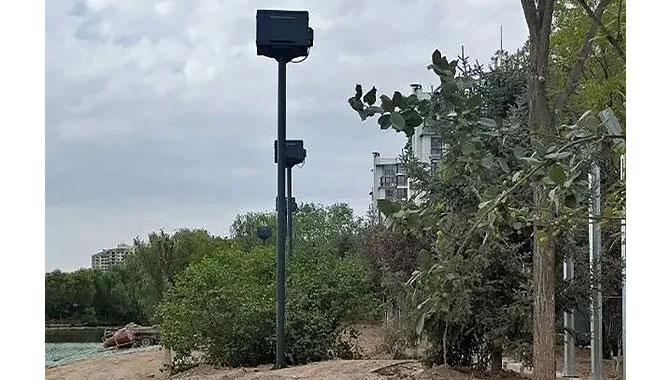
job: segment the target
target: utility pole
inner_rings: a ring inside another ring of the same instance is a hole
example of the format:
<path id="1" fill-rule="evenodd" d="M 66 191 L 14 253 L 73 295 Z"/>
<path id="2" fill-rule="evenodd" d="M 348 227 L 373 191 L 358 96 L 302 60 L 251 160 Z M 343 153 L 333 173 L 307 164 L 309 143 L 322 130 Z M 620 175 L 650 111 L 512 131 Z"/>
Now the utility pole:
<path id="1" fill-rule="evenodd" d="M 292 168 L 296 165 L 304 162 L 306 157 L 306 151 L 303 147 L 303 140 L 286 140 L 285 160 L 286 176 L 286 183 L 287 195 L 286 199 L 287 217 L 287 247 L 286 256 L 288 260 L 293 252 L 293 212 L 297 210 L 295 199 L 292 193 L 293 184 L 292 181 Z M 276 163 L 278 154 L 277 145 L 277 141 L 275 141 L 275 157 Z"/>
<path id="2" fill-rule="evenodd" d="M 285 349 L 285 254 L 286 220 L 285 181 L 286 120 L 286 60 L 283 58 L 278 58 L 278 138 L 277 187 L 277 204 L 278 226 L 276 249 L 276 297 L 277 301 L 276 306 L 276 367 L 281 368 L 286 366 L 284 353 Z"/>
<path id="3" fill-rule="evenodd" d="M 285 245 L 287 230 L 287 206 L 285 190 L 286 148 L 286 64 L 296 57 L 308 57 L 309 48 L 313 45 L 313 31 L 308 25 L 308 11 L 257 10 L 256 19 L 256 38 L 257 54 L 275 59 L 278 63 L 278 116 L 277 163 L 277 193 L 276 204 L 278 219 L 278 228 L 276 250 L 276 357 L 275 369 L 286 367 L 285 352 Z"/>
<path id="4" fill-rule="evenodd" d="M 621 305 L 622 309 L 621 332 L 621 349 L 622 379 L 626 380 L 626 276 L 626 247 L 625 241 L 626 219 L 621 219 L 621 249 L 622 271 Z M 599 113 L 600 118 L 607 128 L 609 134 L 614 135 L 621 135 L 622 129 L 614 113 L 609 107 Z M 625 167 L 626 163 L 624 154 L 620 154 L 619 160 L 620 166 L 620 181 L 625 182 Z M 614 139 L 615 147 L 624 150 L 624 140 L 620 139 Z M 622 212 L 627 212 L 624 208 Z"/>
<path id="5" fill-rule="evenodd" d="M 287 254 L 287 258 L 290 258 L 293 253 L 293 231 L 292 224 L 293 206 L 294 202 L 292 194 L 292 167 L 288 165 L 287 170 L 287 227 L 287 237 L 288 241 Z"/>
<path id="6" fill-rule="evenodd" d="M 564 312 L 564 352 L 563 377 L 570 378 L 577 377 L 575 361 L 575 319 L 574 310 Z M 570 281 L 574 276 L 574 260 L 571 252 L 564 262 L 563 267 L 565 280 Z"/>
<path id="7" fill-rule="evenodd" d="M 590 192 L 591 202 L 589 210 L 589 230 L 590 266 L 592 273 L 593 286 L 592 290 L 591 313 L 591 380 L 602 380 L 603 347 L 602 344 L 602 306 L 601 283 L 601 233 L 599 224 L 600 212 L 600 170 L 598 164 L 592 163 L 588 177 L 588 184 Z"/>

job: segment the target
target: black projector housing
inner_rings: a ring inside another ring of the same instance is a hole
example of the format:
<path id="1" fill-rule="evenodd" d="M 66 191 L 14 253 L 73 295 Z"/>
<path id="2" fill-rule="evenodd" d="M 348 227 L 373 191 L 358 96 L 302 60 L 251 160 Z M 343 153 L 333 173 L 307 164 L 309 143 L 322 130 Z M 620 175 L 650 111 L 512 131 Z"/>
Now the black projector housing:
<path id="1" fill-rule="evenodd" d="M 308 49 L 313 46 L 313 31 L 308 25 L 308 11 L 266 10 L 257 10 L 256 21 L 256 35 L 257 55 L 288 61 L 294 58 L 308 55 Z"/>
<path id="2" fill-rule="evenodd" d="M 306 155 L 306 151 L 303 147 L 303 140 L 286 140 L 285 148 L 286 162 L 286 167 L 290 168 L 305 161 Z M 274 162 L 277 163 L 277 139 L 274 142 Z"/>

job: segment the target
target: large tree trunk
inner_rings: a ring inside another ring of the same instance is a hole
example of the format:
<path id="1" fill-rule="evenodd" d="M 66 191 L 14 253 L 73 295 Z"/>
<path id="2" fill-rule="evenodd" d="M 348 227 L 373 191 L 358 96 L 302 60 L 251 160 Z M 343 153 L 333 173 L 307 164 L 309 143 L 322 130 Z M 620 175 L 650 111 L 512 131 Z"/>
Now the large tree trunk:
<path id="1" fill-rule="evenodd" d="M 534 296 L 533 339 L 533 372 L 535 380 L 548 380 L 556 378 L 555 354 L 555 257 L 553 234 L 550 226 L 552 222 L 551 203 L 548 196 L 548 190 L 544 184 L 538 182 L 534 187 L 534 204 L 536 211 L 536 220 L 534 228 L 534 265 L 533 270 Z M 547 55 L 544 59 L 533 53 L 536 62 L 530 83 L 530 116 L 529 124 L 532 134 L 532 146 L 537 150 L 543 147 L 550 136 L 555 135 L 546 91 L 545 80 L 547 76 Z"/>
<path id="2" fill-rule="evenodd" d="M 549 380 L 556 378 L 555 349 L 555 253 L 552 232 L 545 223 L 551 220 L 547 211 L 551 206 L 547 200 L 547 189 L 538 183 L 534 190 L 535 205 L 537 209 L 538 222 L 534 228 L 534 302 L 533 331 L 533 374 L 535 380 Z"/>
<path id="3" fill-rule="evenodd" d="M 553 121 L 557 118 L 579 82 L 584 65 L 590 53 L 593 38 L 609 0 L 600 0 L 594 11 L 586 7 L 593 22 L 583 38 L 582 46 L 573 65 L 569 78 L 557 98 L 556 104 L 551 108 L 547 93 L 549 44 L 555 0 L 521 0 L 522 6 L 529 32 L 530 58 L 530 69 L 528 81 L 529 111 L 529 129 L 531 133 L 531 144 L 536 151 L 541 150 L 552 140 L 556 133 Z M 534 202 L 536 210 L 536 220 L 534 226 L 534 308 L 533 331 L 534 338 L 533 357 L 533 376 L 535 380 L 552 380 L 556 379 L 555 348 L 555 258 L 552 224 L 554 217 L 546 186 L 539 182 L 534 185 Z"/>
<path id="4" fill-rule="evenodd" d="M 551 229 L 552 215 L 549 211 L 552 206 L 547 195 L 548 189 L 541 183 L 535 183 L 534 188 L 534 204 L 536 211 L 536 220 L 534 226 L 534 256 L 533 279 L 534 308 L 533 323 L 533 379 L 538 380 L 552 380 L 556 379 L 555 348 L 555 257 L 553 237 Z M 540 1 L 537 6 L 533 0 L 521 0 L 530 33 L 530 71 L 528 79 L 529 113 L 528 127 L 531 134 L 531 143 L 534 150 L 542 150 L 555 134 L 552 115 L 547 93 L 549 42 L 554 0 Z"/>

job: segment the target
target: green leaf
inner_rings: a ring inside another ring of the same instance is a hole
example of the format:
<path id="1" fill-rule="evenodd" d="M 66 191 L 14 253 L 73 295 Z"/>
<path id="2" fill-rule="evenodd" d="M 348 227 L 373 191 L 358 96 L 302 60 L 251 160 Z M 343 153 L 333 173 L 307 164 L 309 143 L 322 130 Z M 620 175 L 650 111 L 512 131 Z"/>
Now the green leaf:
<path id="1" fill-rule="evenodd" d="M 492 128 L 496 128 L 497 126 L 497 122 L 492 119 L 482 117 L 478 122 L 479 124 L 485 127 Z"/>
<path id="2" fill-rule="evenodd" d="M 473 152 L 475 151 L 475 147 L 473 143 L 469 142 L 465 142 L 461 147 L 461 151 L 463 155 L 469 155 Z"/>
<path id="3" fill-rule="evenodd" d="M 359 84 L 357 84 L 355 88 L 356 93 L 355 94 L 355 98 L 359 100 L 361 99 L 362 95 L 362 86 Z"/>
<path id="4" fill-rule="evenodd" d="M 433 263 L 433 259 L 431 253 L 428 251 L 424 249 L 420 251 L 418 259 L 419 267 L 422 268 L 429 268 Z"/>
<path id="5" fill-rule="evenodd" d="M 384 199 L 379 199 L 378 198 L 377 203 L 378 210 L 380 210 L 384 215 L 388 217 L 401 210 L 401 208 L 400 204 Z"/>
<path id="6" fill-rule="evenodd" d="M 442 55 L 440 51 L 437 49 L 433 52 L 432 57 L 432 63 L 435 65 L 439 65 L 441 62 Z"/>
<path id="7" fill-rule="evenodd" d="M 367 104 L 372 106 L 376 101 L 377 97 L 376 96 L 376 88 L 374 87 L 364 95 L 363 99 Z"/>
<path id="8" fill-rule="evenodd" d="M 398 107 L 402 109 L 405 108 L 405 100 L 403 96 L 400 92 L 396 91 L 397 92 L 394 92 L 392 100 L 394 106 Z"/>
<path id="9" fill-rule="evenodd" d="M 391 114 L 387 114 L 380 116 L 378 120 L 378 124 L 380 125 L 381 129 L 385 130 L 389 128 L 391 125 Z"/>
<path id="10" fill-rule="evenodd" d="M 423 121 L 420 115 L 415 110 L 411 109 L 406 111 L 402 112 L 405 122 L 405 125 L 410 126 L 408 127 L 414 128 L 418 127 L 422 122 Z"/>
<path id="11" fill-rule="evenodd" d="M 394 111 L 395 107 L 393 101 L 386 95 L 381 95 L 380 97 L 382 109 L 387 112 L 391 112 Z"/>
<path id="12" fill-rule="evenodd" d="M 524 171 L 518 171 L 513 175 L 512 180 L 513 182 L 517 182 L 518 181 L 520 177 L 523 172 Z"/>
<path id="13" fill-rule="evenodd" d="M 482 166 L 488 169 L 492 169 L 493 168 L 495 164 L 494 160 L 492 156 L 488 156 L 484 158 L 480 160 L 480 162 Z"/>
<path id="14" fill-rule="evenodd" d="M 497 158 L 497 161 L 502 170 L 507 174 L 509 174 L 511 170 L 510 169 L 506 162 L 501 158 Z"/>
<path id="15" fill-rule="evenodd" d="M 391 113 L 391 118 L 390 116 L 391 123 L 395 129 L 399 130 L 403 130 L 405 126 L 405 120 L 402 115 L 398 112 L 395 111 Z"/>
<path id="16" fill-rule="evenodd" d="M 549 175 L 553 182 L 557 184 L 562 184 L 567 179 L 566 174 L 564 170 L 561 166 L 555 164 L 550 167 L 549 171 Z"/>
<path id="17" fill-rule="evenodd" d="M 348 102 L 353 109 L 357 111 L 363 110 L 364 105 L 363 104 L 360 99 L 354 98 L 356 97 L 352 97 L 348 99 Z"/>

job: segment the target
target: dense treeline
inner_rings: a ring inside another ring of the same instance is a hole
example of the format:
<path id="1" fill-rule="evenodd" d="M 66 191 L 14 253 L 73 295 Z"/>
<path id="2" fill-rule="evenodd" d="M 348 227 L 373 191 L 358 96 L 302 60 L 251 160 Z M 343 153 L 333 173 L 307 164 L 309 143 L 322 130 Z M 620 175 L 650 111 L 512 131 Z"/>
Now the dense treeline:
<path id="1" fill-rule="evenodd" d="M 263 244 L 256 236 L 256 227 L 266 224 L 276 231 L 276 218 L 274 212 L 249 212 L 237 216 L 231 228 L 231 236 L 227 238 L 214 236 L 203 230 L 180 230 L 171 235 L 162 231 L 149 234 L 147 241 L 135 239 L 135 252 L 127 257 L 123 265 L 105 272 L 91 269 L 82 269 L 69 273 L 56 270 L 45 275 L 45 318 L 47 322 L 67 322 L 81 324 L 122 325 L 132 321 L 139 323 L 157 323 L 156 308 L 163 298 L 166 291 L 173 287 L 178 276 L 191 264 L 224 251 L 235 250 L 246 253 Z M 355 254 L 357 241 L 363 222 L 346 204 L 335 204 L 328 206 L 307 203 L 300 206 L 300 210 L 295 216 L 295 246 L 297 250 L 310 250 L 342 256 Z M 275 241 L 273 237 L 265 244 L 272 248 Z"/>

